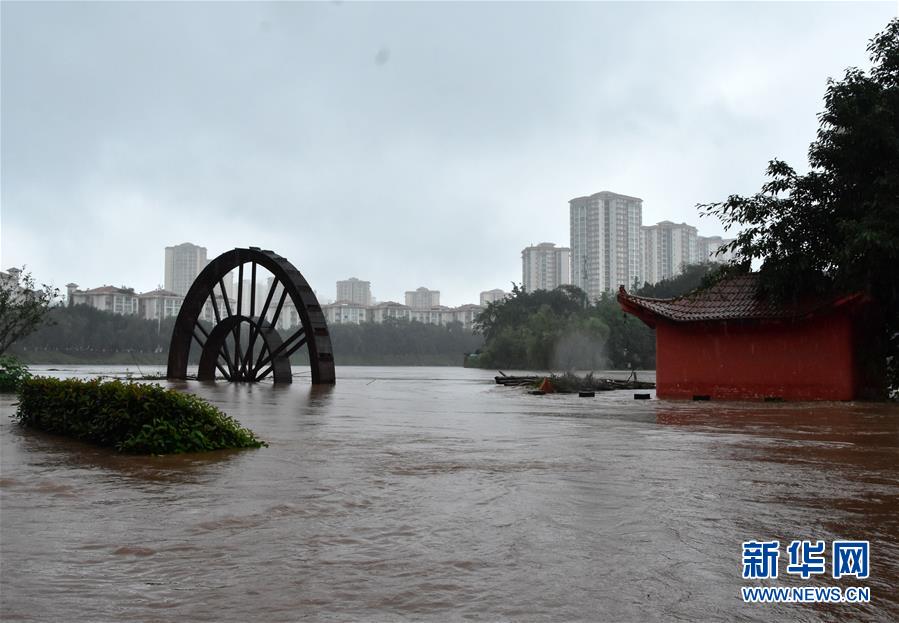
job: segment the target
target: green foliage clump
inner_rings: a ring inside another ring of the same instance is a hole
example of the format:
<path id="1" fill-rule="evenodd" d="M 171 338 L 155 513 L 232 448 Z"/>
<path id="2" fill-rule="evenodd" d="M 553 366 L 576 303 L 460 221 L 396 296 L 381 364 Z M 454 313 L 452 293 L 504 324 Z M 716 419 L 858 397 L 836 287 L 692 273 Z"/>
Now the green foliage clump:
<path id="1" fill-rule="evenodd" d="M 267 445 L 233 419 L 199 397 L 165 389 L 158 385 L 115 381 L 60 379 L 37 377 L 22 381 L 19 391 L 19 408 L 13 416 L 20 424 L 103 446 L 113 447 L 120 452 L 139 454 L 166 454 L 207 451 L 228 448 L 256 448 Z"/>
<path id="2" fill-rule="evenodd" d="M 591 304 L 586 293 L 574 286 L 564 285 L 551 291 L 543 290 L 527 292 L 513 283 L 511 297 L 492 303 L 478 316 L 475 326 L 486 338 L 485 346 L 478 356 L 469 360 L 471 364 L 489 368 L 550 370 L 643 369 L 655 369 L 655 332 L 632 315 L 624 313 L 613 294 L 605 293 Z M 645 284 L 636 294 L 660 299 L 680 296 L 703 286 L 718 267 L 709 263 L 685 267 L 682 274 L 654 285 Z"/>
<path id="3" fill-rule="evenodd" d="M 509 298 L 489 304 L 476 320 L 475 327 L 487 340 L 477 360 L 478 365 L 485 367 L 539 369 L 602 368 L 607 362 L 604 346 L 610 335 L 609 325 L 588 302 L 586 294 L 578 288 L 566 285 L 550 291 L 542 290 L 527 292 L 515 284 Z"/>
<path id="4" fill-rule="evenodd" d="M 16 392 L 23 380 L 32 377 L 27 367 L 15 358 L 10 356 L 0 356 L 0 392 Z"/>

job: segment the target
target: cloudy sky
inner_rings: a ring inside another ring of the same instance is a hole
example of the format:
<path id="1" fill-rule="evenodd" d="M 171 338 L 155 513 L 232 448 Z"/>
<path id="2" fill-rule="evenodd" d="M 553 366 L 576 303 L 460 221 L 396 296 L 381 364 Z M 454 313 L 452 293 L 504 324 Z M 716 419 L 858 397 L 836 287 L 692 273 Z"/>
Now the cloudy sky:
<path id="1" fill-rule="evenodd" d="M 595 3 L 591 4 L 527 3 L 1 3 L 2 16 L 2 268 L 26 265 L 41 282 L 130 285 L 143 292 L 163 282 L 164 246 L 190 241 L 208 247 L 210 257 L 235 246 L 271 247 L 297 265 L 323 299 L 334 298 L 334 280 L 355 276 L 369 280 L 378 300 L 402 300 L 403 292 L 422 285 L 441 290 L 444 305 L 477 302 L 478 292 L 521 280 L 520 249 L 545 240 L 568 246 L 568 199 L 606 189 L 644 198 L 644 225 L 665 219 L 691 222 L 705 235 L 724 233 L 719 223 L 698 218 L 694 204 L 757 190 L 767 161 L 777 155 L 803 168 L 828 77 L 840 77 L 847 66 L 868 66 L 865 43 L 897 13 L 897 3 Z"/>

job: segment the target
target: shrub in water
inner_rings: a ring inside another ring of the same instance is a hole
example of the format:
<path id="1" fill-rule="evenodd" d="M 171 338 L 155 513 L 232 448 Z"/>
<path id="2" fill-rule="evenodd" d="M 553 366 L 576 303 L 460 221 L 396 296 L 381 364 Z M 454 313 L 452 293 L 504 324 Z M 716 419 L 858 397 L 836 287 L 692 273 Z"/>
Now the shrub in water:
<path id="1" fill-rule="evenodd" d="M 158 385 L 116 381 L 102 382 L 98 379 L 90 381 L 37 377 L 24 380 L 19 389 L 19 408 L 13 417 L 22 424 L 51 433 L 64 435 L 103 446 L 110 446 L 121 452 L 141 454 L 166 454 L 205 451 L 227 448 L 256 448 L 267 445 L 233 419 L 202 399 L 195 396 L 165 389 Z"/>
<path id="2" fill-rule="evenodd" d="M 24 379 L 30 378 L 31 375 L 27 367 L 12 356 L 0 356 L 0 392 L 13 392 L 17 391 L 19 386 Z"/>

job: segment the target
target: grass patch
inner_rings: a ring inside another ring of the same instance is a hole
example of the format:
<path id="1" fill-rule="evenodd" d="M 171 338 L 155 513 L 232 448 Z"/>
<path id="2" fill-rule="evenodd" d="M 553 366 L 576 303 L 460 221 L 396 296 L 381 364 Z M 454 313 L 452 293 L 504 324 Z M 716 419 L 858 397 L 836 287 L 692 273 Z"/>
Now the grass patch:
<path id="1" fill-rule="evenodd" d="M 138 454 L 167 454 L 208 451 L 227 448 L 256 448 L 268 445 L 235 420 L 199 397 L 163 388 L 159 385 L 114 381 L 63 379 L 36 377 L 22 381 L 19 388 L 19 408 L 12 418 L 23 425 L 51 433 L 63 435 L 102 446 L 112 447 L 119 452 Z"/>

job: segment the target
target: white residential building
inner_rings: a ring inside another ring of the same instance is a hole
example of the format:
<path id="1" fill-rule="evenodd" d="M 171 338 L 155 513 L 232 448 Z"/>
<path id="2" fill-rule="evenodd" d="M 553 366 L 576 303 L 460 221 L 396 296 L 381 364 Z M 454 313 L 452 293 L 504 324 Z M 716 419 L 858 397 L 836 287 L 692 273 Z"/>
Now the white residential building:
<path id="1" fill-rule="evenodd" d="M 695 227 L 682 223 L 678 224 L 670 221 L 663 221 L 654 225 L 641 227 L 641 243 L 643 250 L 643 275 L 641 280 L 653 284 L 676 276 L 682 273 L 685 266 L 698 263 L 700 258 L 697 231 Z"/>
<path id="2" fill-rule="evenodd" d="M 177 316 L 184 299 L 184 297 L 168 290 L 157 288 L 157 289 L 138 295 L 139 311 L 141 318 L 152 320 L 158 320 Z"/>
<path id="3" fill-rule="evenodd" d="M 551 290 L 561 285 L 571 283 L 570 263 L 571 249 L 564 247 L 556 247 L 554 243 L 543 242 L 535 246 L 526 247 L 522 252 L 522 279 L 523 287 L 526 292 L 532 292 L 536 290 Z"/>
<path id="4" fill-rule="evenodd" d="M 352 277 L 346 280 L 341 280 L 336 282 L 336 302 L 344 302 L 367 306 L 372 304 L 371 287 L 370 282 Z"/>
<path id="5" fill-rule="evenodd" d="M 419 310 L 427 310 L 440 305 L 440 292 L 436 290 L 430 290 L 425 287 L 420 287 L 413 291 L 406 291 L 405 296 L 405 303 L 409 308 Z"/>
<path id="6" fill-rule="evenodd" d="M 412 309 L 410 315 L 410 320 L 420 322 L 424 324 L 443 325 L 447 324 L 453 320 L 453 314 L 451 308 L 437 305 L 428 309 Z"/>
<path id="7" fill-rule="evenodd" d="M 132 288 L 105 286 L 82 291 L 77 289 L 77 284 L 71 283 L 67 285 L 68 305 L 86 305 L 96 309 L 122 315 L 137 315 L 139 311 L 139 299 Z"/>
<path id="8" fill-rule="evenodd" d="M 345 302 L 339 302 L 331 304 L 326 304 L 321 306 L 325 316 L 326 322 L 330 324 L 361 324 L 368 321 L 369 310 L 367 306 L 355 303 Z"/>
<path id="9" fill-rule="evenodd" d="M 635 281 L 642 282 L 643 268 L 643 256 L 640 245 L 642 221 L 642 199 L 606 191 L 602 191 L 589 196 L 575 198 L 569 201 L 570 211 L 571 273 L 572 283 L 585 291 L 592 301 L 605 292 L 615 291 L 620 284 L 630 288 Z"/>
<path id="10" fill-rule="evenodd" d="M 726 263 L 735 257 L 735 254 L 728 250 L 721 254 L 716 254 L 720 247 L 726 244 L 733 242 L 733 239 L 725 239 L 720 236 L 698 236 L 698 249 L 697 254 L 700 261 L 705 261 L 721 263 Z"/>
<path id="11" fill-rule="evenodd" d="M 466 304 L 452 310 L 453 316 L 453 320 L 461 323 L 465 329 L 471 329 L 477 317 L 483 310 L 484 306 L 483 305 Z"/>
<path id="12" fill-rule="evenodd" d="M 178 245 L 165 248 L 165 266 L 164 289 L 184 296 L 197 277 L 207 264 L 207 249 L 190 243 L 183 243 Z"/>
<path id="13" fill-rule="evenodd" d="M 411 320 L 411 307 L 395 302 L 389 301 L 385 301 L 369 308 L 369 321 L 375 323 L 381 323 L 391 319 L 402 319 Z"/>

